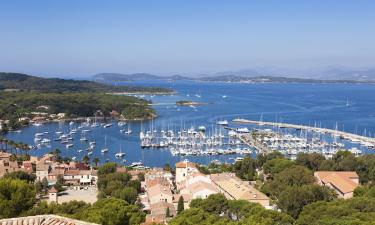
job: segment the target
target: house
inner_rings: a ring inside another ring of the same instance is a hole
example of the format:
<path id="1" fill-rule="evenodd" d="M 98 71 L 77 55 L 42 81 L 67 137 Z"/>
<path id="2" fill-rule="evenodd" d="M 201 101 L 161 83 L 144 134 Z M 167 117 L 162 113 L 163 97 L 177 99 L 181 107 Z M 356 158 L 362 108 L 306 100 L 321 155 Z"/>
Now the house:
<path id="1" fill-rule="evenodd" d="M 355 188 L 359 186 L 359 178 L 358 174 L 354 171 L 318 171 L 314 173 L 315 178 L 316 177 L 318 185 L 322 185 L 327 186 L 333 189 L 338 195 L 338 197 L 346 199 L 349 198 L 353 197 L 353 193 Z"/>
<path id="2" fill-rule="evenodd" d="M 165 202 L 172 203 L 173 201 L 173 195 L 169 186 L 166 186 L 159 183 L 147 188 L 147 194 L 149 201 L 150 205 L 160 202 Z"/>
<path id="3" fill-rule="evenodd" d="M 80 185 L 80 181 L 81 177 L 80 172 L 79 170 L 66 170 L 64 174 L 64 183 L 69 186 L 78 186 Z"/>
<path id="4" fill-rule="evenodd" d="M 181 183 L 179 182 L 185 181 L 187 175 L 190 173 L 198 172 L 198 170 L 195 163 L 192 163 L 188 161 L 182 161 L 177 163 L 176 164 L 176 183 Z"/>
<path id="5" fill-rule="evenodd" d="M 5 174 L 18 171 L 21 170 L 19 167 L 17 162 L 11 161 L 7 159 L 0 159 L 0 177 L 3 177 Z"/>
<path id="6" fill-rule="evenodd" d="M 36 180 L 38 181 L 42 181 L 44 178 L 48 179 L 48 175 L 50 170 L 50 166 L 47 164 L 43 162 L 38 162 L 36 165 L 36 178 L 37 176 Z"/>
<path id="7" fill-rule="evenodd" d="M 167 208 L 169 209 L 169 217 L 172 217 L 176 215 L 176 211 L 175 207 L 172 203 L 164 202 L 157 202 L 159 203 L 151 204 L 150 209 L 151 207 L 151 213 L 146 216 L 146 224 L 151 223 L 157 223 L 162 224 L 166 223 L 167 219 L 167 214 L 166 216 Z"/>
<path id="8" fill-rule="evenodd" d="M 225 195 L 228 199 L 239 200 L 245 200 L 247 201 L 261 204 L 264 208 L 269 208 L 270 204 L 270 199 L 264 194 L 259 191 L 249 184 L 249 182 L 243 181 L 232 173 L 223 173 L 219 174 L 212 174 L 211 177 L 212 182 L 217 186 L 220 192 Z"/>
<path id="9" fill-rule="evenodd" d="M 213 184 L 204 182 L 205 181 L 198 181 L 188 185 L 184 188 L 180 190 L 180 194 L 186 194 L 190 195 L 190 199 L 196 199 L 198 198 L 205 199 L 210 195 L 219 193 L 219 191 Z"/>

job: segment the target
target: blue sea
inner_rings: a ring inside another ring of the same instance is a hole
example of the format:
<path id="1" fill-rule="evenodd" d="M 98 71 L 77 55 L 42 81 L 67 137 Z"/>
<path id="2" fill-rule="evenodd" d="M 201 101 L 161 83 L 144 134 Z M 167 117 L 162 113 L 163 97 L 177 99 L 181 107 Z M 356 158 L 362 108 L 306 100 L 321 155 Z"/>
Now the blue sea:
<path id="1" fill-rule="evenodd" d="M 232 162 L 236 155 L 203 156 L 192 156 L 188 157 L 172 156 L 167 149 L 140 149 L 139 134 L 141 127 L 145 130 L 152 126 L 157 129 L 197 127 L 203 125 L 209 130 L 215 127 L 216 121 L 226 119 L 230 121 L 236 118 L 242 118 L 254 120 L 273 121 L 297 124 L 301 124 L 335 129 L 337 124 L 338 129 L 353 133 L 374 137 L 375 131 L 375 86 L 362 84 L 236 84 L 212 83 L 147 81 L 149 82 L 139 82 L 123 83 L 123 85 L 138 85 L 174 88 L 177 94 L 169 96 L 144 96 L 144 98 L 151 100 L 158 116 L 154 121 L 131 122 L 132 135 L 121 134 L 116 122 L 109 128 L 97 127 L 87 134 L 87 138 L 96 142 L 96 148 L 90 158 L 99 157 L 102 164 L 107 160 L 122 163 L 122 159 L 116 159 L 114 155 L 121 149 L 126 153 L 126 165 L 140 160 L 147 166 L 162 166 L 166 163 L 173 164 L 186 158 L 195 162 L 206 164 L 215 159 L 225 162 Z M 51 132 L 47 138 L 54 139 L 54 132 L 58 130 L 68 131 L 69 123 L 49 123 L 39 127 L 31 126 L 24 128 L 21 133 L 8 133 L 7 137 L 16 141 L 21 141 L 30 145 L 34 145 L 34 134 L 38 132 Z M 58 148 L 62 150 L 62 155 L 81 159 L 86 153 L 87 144 L 82 144 L 79 140 L 81 132 L 77 132 L 73 148 L 67 148 L 58 142 L 51 142 L 51 146 L 30 151 L 32 155 L 41 155 Z M 174 105 L 177 100 L 189 100 L 207 103 L 196 107 L 180 106 Z M 103 155 L 100 151 L 104 146 L 104 136 L 107 136 L 107 145 L 109 152 Z M 244 125 L 230 123 L 230 126 L 237 127 Z M 370 154 L 371 150 L 361 149 Z M 78 154 L 77 149 L 84 149 Z"/>

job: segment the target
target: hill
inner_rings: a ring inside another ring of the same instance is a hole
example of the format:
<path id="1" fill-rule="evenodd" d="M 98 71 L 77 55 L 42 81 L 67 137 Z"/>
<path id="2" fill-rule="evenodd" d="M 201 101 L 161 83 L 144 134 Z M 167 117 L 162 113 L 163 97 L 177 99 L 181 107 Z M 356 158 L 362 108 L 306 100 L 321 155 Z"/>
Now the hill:
<path id="1" fill-rule="evenodd" d="M 81 80 L 64 79 L 54 78 L 44 78 L 18 73 L 0 73 L 0 90 L 9 89 L 25 90 L 30 91 L 53 92 L 150 92 L 154 93 L 158 92 L 163 93 L 171 93 L 172 90 L 164 88 L 150 87 L 116 86 L 94 82 L 93 81 Z"/>
<path id="2" fill-rule="evenodd" d="M 162 76 L 154 75 L 146 73 L 125 74 L 115 73 L 101 73 L 93 76 L 93 81 L 100 82 L 100 83 L 119 82 L 139 81 L 142 80 L 193 80 L 193 78 L 185 77 L 180 75 L 166 76 Z"/>

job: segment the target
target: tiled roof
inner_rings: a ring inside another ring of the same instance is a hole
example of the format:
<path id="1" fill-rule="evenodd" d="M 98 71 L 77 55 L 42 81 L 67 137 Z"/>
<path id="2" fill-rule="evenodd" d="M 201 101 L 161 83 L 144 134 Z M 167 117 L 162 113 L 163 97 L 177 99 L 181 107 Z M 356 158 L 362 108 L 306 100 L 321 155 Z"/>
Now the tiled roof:
<path id="1" fill-rule="evenodd" d="M 223 174 L 215 174 L 211 175 L 211 178 L 213 182 L 235 199 L 238 200 L 246 200 L 250 201 L 259 200 L 268 200 L 269 198 L 264 194 L 256 189 L 246 182 L 238 178 L 233 174 L 225 173 L 221 173 Z"/>
<path id="2" fill-rule="evenodd" d="M 358 183 L 355 182 L 351 179 L 357 179 L 359 178 L 356 172 L 352 171 L 318 171 L 313 174 L 325 184 L 329 183 L 334 187 L 344 194 L 349 192 L 353 192 L 356 187 L 358 187 Z"/>
<path id="3" fill-rule="evenodd" d="M 182 162 L 179 162 L 175 164 L 176 168 L 185 168 L 187 167 L 190 168 L 188 167 L 192 168 L 190 167 L 196 168 L 196 164 L 194 163 L 189 162 L 185 161 L 180 161 Z"/>
<path id="4" fill-rule="evenodd" d="M 19 224 L 26 225 L 98 225 L 96 224 L 72 219 L 55 215 L 38 215 L 40 216 L 21 217 L 17 218 L 1 219 L 0 221 L 0 225 L 15 225 Z"/>

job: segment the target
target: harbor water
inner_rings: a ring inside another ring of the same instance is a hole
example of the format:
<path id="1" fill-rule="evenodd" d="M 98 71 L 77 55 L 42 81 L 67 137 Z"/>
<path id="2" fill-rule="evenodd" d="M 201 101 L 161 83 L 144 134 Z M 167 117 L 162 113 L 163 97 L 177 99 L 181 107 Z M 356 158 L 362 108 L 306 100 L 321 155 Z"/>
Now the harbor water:
<path id="1" fill-rule="evenodd" d="M 214 160 L 218 160 L 222 162 L 233 162 L 234 158 L 242 156 L 238 154 L 224 155 L 202 155 L 190 156 L 172 155 L 167 148 L 147 149 L 141 149 L 139 134 L 141 130 L 160 129 L 170 129 L 179 130 L 194 127 L 205 126 L 208 133 L 218 128 L 215 122 L 228 119 L 230 127 L 238 127 L 259 128 L 253 125 L 232 123 L 231 120 L 238 118 L 315 126 L 339 130 L 374 137 L 375 131 L 375 86 L 371 85 L 343 84 L 228 84 L 218 83 L 172 82 L 148 81 L 150 82 L 141 82 L 123 83 L 127 85 L 141 85 L 167 87 L 174 89 L 177 93 L 170 96 L 139 96 L 152 101 L 158 115 L 153 121 L 130 122 L 132 134 L 125 134 L 121 129 L 127 130 L 127 125 L 120 127 L 114 120 L 111 126 L 106 128 L 102 126 L 89 128 L 90 132 L 85 132 L 86 143 L 79 140 L 83 137 L 79 129 L 70 143 L 74 144 L 70 147 L 55 140 L 57 131 L 68 132 L 72 129 L 77 128 L 81 124 L 57 123 L 50 123 L 39 126 L 30 126 L 23 129 L 20 133 L 13 132 L 7 133 L 7 138 L 17 141 L 21 141 L 30 145 L 35 145 L 34 138 L 36 133 L 49 133 L 42 135 L 51 140 L 48 145 L 44 145 L 37 149 L 29 151 L 31 155 L 41 155 L 52 151 L 56 148 L 60 148 L 62 156 L 75 157 L 79 160 L 87 155 L 90 141 L 96 142 L 91 155 L 89 155 L 90 159 L 98 157 L 101 163 L 108 161 L 129 164 L 133 162 L 141 162 L 147 166 L 162 166 L 166 163 L 173 164 L 186 158 L 195 162 L 206 164 Z M 191 107 L 187 106 L 178 106 L 174 103 L 180 100 L 191 100 L 208 104 Z M 369 150 L 356 144 L 345 142 L 345 147 L 349 148 L 354 146 L 366 153 L 371 153 L 375 150 Z M 116 158 L 115 154 L 121 151 L 126 155 L 122 158 Z M 289 130 L 291 134 L 298 135 L 298 131 Z M 325 141 L 332 141 L 332 137 L 326 136 Z M 108 152 L 102 153 L 102 148 L 108 148 Z"/>

